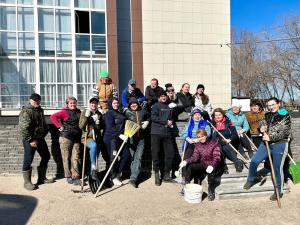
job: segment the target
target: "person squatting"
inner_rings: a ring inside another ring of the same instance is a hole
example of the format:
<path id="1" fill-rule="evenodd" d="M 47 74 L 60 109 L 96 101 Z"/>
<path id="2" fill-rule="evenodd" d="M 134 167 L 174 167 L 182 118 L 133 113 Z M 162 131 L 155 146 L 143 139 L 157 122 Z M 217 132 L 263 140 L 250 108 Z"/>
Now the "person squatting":
<path id="1" fill-rule="evenodd" d="M 87 135 L 84 144 L 89 154 L 90 169 L 87 173 L 91 179 L 96 180 L 98 171 L 97 163 L 100 152 L 106 163 L 106 171 L 116 156 L 117 151 L 123 142 L 126 143 L 117 161 L 113 166 L 109 178 L 113 185 L 119 186 L 123 185 L 122 176 L 127 164 L 130 164 L 130 175 L 129 184 L 137 189 L 141 181 L 141 163 L 147 137 L 151 146 L 151 151 L 154 175 L 154 185 L 159 186 L 164 182 L 174 182 L 174 168 L 181 169 L 184 184 L 192 182 L 201 184 L 206 175 L 208 182 L 208 200 L 214 200 L 216 187 L 220 184 L 222 175 L 229 173 L 227 163 L 232 161 L 238 174 L 245 169 L 241 157 L 250 160 L 249 174 L 244 189 L 249 189 L 254 185 L 262 180 L 270 170 L 266 165 L 262 172 L 256 169 L 263 160 L 267 161 L 266 141 L 270 144 L 277 184 L 277 188 L 281 198 L 283 194 L 284 174 L 283 165 L 286 159 L 291 127 L 291 119 L 287 110 L 280 108 L 280 101 L 276 98 L 271 98 L 266 101 L 268 112 L 264 112 L 261 102 L 253 100 L 250 105 L 251 111 L 244 114 L 241 110 L 241 106 L 237 101 L 233 102 L 231 108 L 226 111 L 219 107 L 213 108 L 203 84 L 198 85 L 194 94 L 190 93 L 190 86 L 187 82 L 182 85 L 181 89 L 177 94 L 171 83 L 167 83 L 164 88 L 160 87 L 157 79 L 153 78 L 145 90 L 145 94 L 138 88 L 135 79 L 130 79 L 127 86 L 121 93 L 120 97 L 107 71 L 102 70 L 98 81 L 88 102 L 87 108 L 81 111 L 77 106 L 77 99 L 70 95 L 66 100 L 65 107 L 49 117 L 51 121 L 60 133 L 59 143 L 63 162 L 64 174 L 67 183 L 71 185 L 80 185 L 82 165 L 82 135 Z M 24 148 L 23 172 L 24 186 L 27 190 L 34 190 L 41 184 L 54 182 L 46 177 L 47 164 L 50 158 L 48 147 L 44 139 L 48 131 L 41 103 L 41 96 L 36 93 L 32 93 L 28 106 L 24 106 L 19 116 L 19 126 Z M 178 121 L 187 123 L 180 135 L 183 139 L 182 150 L 182 160 L 175 160 L 178 151 L 175 139 L 179 134 L 177 126 Z M 41 155 L 41 161 L 38 167 L 38 180 L 36 184 L 31 183 L 32 162 L 36 151 Z M 124 136 L 125 123 L 127 119 L 140 125 L 139 131 L 131 138 Z M 252 147 L 253 143 L 258 149 L 255 153 Z M 275 193 L 269 199 L 276 200 Z"/>

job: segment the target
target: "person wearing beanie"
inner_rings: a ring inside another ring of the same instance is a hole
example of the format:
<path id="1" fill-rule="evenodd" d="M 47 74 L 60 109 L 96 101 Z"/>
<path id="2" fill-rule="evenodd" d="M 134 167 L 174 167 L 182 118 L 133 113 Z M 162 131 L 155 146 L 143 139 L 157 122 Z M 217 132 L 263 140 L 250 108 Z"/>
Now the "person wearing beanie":
<path id="1" fill-rule="evenodd" d="M 108 74 L 107 70 L 104 70 L 104 69 L 100 71 L 99 75 L 99 79 L 95 87 L 92 91 L 94 97 L 98 97 L 99 99 L 99 105 L 101 109 L 102 113 L 103 113 L 107 112 L 108 108 L 108 100 L 110 100 L 114 97 L 116 98 L 118 97 L 118 93 L 116 88 Z"/>
<path id="2" fill-rule="evenodd" d="M 41 107 L 41 97 L 38 93 L 33 93 L 30 97 L 29 104 L 23 107 L 20 113 L 19 118 L 19 124 L 20 136 L 21 136 L 24 149 L 24 155 L 22 171 L 23 175 L 24 183 L 24 188 L 31 191 L 36 189 L 38 185 L 46 183 L 52 183 L 55 181 L 46 178 L 46 174 L 48 163 L 50 158 L 50 154 L 48 148 L 45 138 L 48 132 L 48 127 L 45 120 L 44 111 Z M 31 181 L 32 169 L 31 165 L 36 151 L 38 152 L 41 158 L 40 164 L 37 168 L 38 172 L 38 178 L 36 186 Z"/>
<path id="3" fill-rule="evenodd" d="M 172 110 L 168 107 L 167 96 L 166 92 L 162 91 L 159 95 L 159 99 L 157 103 L 154 104 L 151 109 L 151 146 L 153 165 L 153 169 L 155 173 L 155 185 L 160 186 L 161 184 L 161 177 L 164 182 L 172 182 L 172 178 L 171 178 L 170 174 L 172 167 L 174 152 L 172 145 L 171 129 L 174 125 L 174 120 L 172 117 Z M 159 172 L 163 165 L 164 166 L 163 170 L 161 176 L 160 176 Z"/>
<path id="4" fill-rule="evenodd" d="M 131 97 L 135 97 L 138 101 L 140 105 L 141 104 L 145 101 L 145 97 L 139 88 L 136 87 L 136 81 L 134 79 L 130 79 L 126 88 L 122 91 L 121 98 L 122 108 L 123 106 L 126 110 L 128 108 L 128 104 L 129 100 Z"/>
<path id="5" fill-rule="evenodd" d="M 131 165 L 130 169 L 131 169 L 130 181 L 129 182 L 133 187 L 137 188 L 139 183 L 139 177 L 141 165 L 141 161 L 144 150 L 145 139 L 146 135 L 146 130 L 149 124 L 150 117 L 146 110 L 140 106 L 139 102 L 135 97 L 131 97 L 128 103 L 128 107 L 125 112 L 126 119 L 134 122 L 140 125 L 141 129 L 131 138 L 129 140 L 129 150 L 131 154 L 132 158 Z"/>
<path id="6" fill-rule="evenodd" d="M 90 160 L 91 166 L 91 170 L 90 172 L 92 179 L 97 180 L 97 172 L 96 163 L 98 152 L 99 147 L 104 147 L 102 146 L 98 146 L 103 142 L 101 134 L 104 128 L 104 122 L 103 117 L 101 113 L 98 109 L 99 98 L 93 97 L 89 100 L 89 107 L 81 112 L 79 123 L 79 127 L 84 131 L 82 132 L 88 132 L 84 135 L 87 135 L 87 139 L 86 146 L 89 151 Z M 108 162 L 107 157 L 103 157 L 107 163 Z"/>
<path id="7" fill-rule="evenodd" d="M 199 84 L 197 87 L 196 92 L 193 96 L 195 104 L 195 107 L 199 108 L 204 112 L 203 114 L 204 118 L 209 120 L 211 119 L 211 115 L 213 111 L 213 109 L 211 103 L 210 103 L 208 95 L 207 96 L 204 92 L 205 88 L 203 84 Z"/>
<path id="8" fill-rule="evenodd" d="M 202 113 L 200 109 L 196 108 L 194 108 L 191 113 L 189 122 L 186 124 L 182 132 L 181 136 L 184 140 L 182 147 L 182 151 L 184 151 L 184 159 L 190 158 L 193 153 L 195 145 L 198 141 L 197 136 L 197 131 L 202 128 L 206 130 L 207 137 L 211 137 L 211 129 L 208 122 L 202 117 Z M 184 167 L 182 171 L 183 177 L 185 177 L 186 173 L 185 169 Z"/>
<path id="9" fill-rule="evenodd" d="M 244 148 L 248 151 L 249 158 L 253 157 L 253 151 L 250 143 L 247 137 L 246 136 L 250 128 L 247 120 L 245 115 L 244 114 L 241 110 L 241 104 L 237 101 L 239 100 L 233 100 L 232 105 L 232 106 L 228 111 L 227 109 L 226 115 L 234 125 L 237 131 L 239 138 L 239 151 L 243 156 L 243 157 L 247 159 L 248 158 L 245 153 Z"/>

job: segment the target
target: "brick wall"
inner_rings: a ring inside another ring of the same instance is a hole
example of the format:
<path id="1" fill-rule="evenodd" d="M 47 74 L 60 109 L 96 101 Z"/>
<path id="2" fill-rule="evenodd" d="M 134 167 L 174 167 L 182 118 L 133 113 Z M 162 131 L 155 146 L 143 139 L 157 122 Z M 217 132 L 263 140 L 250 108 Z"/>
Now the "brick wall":
<path id="1" fill-rule="evenodd" d="M 18 130 L 18 117 L 0 117 L 0 175 L 16 175 L 21 173 L 23 157 L 23 149 L 21 141 Z M 49 150 L 51 153 L 51 159 L 49 165 L 48 173 L 52 175 L 59 173 L 63 173 L 62 163 L 58 140 L 58 133 L 56 128 L 51 124 L 49 126 L 50 133 L 46 136 L 46 140 L 48 144 Z M 293 140 L 291 146 L 292 151 L 294 158 L 296 161 L 300 160 L 300 113 L 292 113 L 292 128 Z M 151 170 L 151 160 L 150 143 L 148 138 L 146 141 L 146 146 L 143 157 L 142 166 L 146 171 Z M 37 152 L 33 162 L 34 169 L 39 164 L 40 158 Z M 102 170 L 105 166 L 104 160 L 100 156 L 98 162 L 100 170 L 101 168 Z M 181 138 L 177 138 L 177 144 L 179 150 L 182 142 Z M 179 130 L 183 130 L 182 129 L 185 123 L 178 123 Z M 36 173 L 36 170 L 33 170 L 33 173 Z"/>

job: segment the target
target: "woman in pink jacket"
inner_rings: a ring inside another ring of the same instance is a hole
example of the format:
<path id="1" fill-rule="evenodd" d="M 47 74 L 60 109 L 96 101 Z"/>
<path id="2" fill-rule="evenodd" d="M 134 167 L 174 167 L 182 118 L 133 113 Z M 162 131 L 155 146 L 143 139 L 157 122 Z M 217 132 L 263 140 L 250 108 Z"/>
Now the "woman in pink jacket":
<path id="1" fill-rule="evenodd" d="M 199 178 L 201 183 L 207 174 L 208 178 L 208 200 L 213 201 L 215 197 L 215 189 L 220 183 L 222 175 L 224 171 L 224 163 L 223 158 L 221 155 L 221 150 L 220 146 L 218 142 L 207 137 L 207 133 L 204 128 L 200 128 L 197 132 L 197 137 L 199 138 L 199 142 L 195 144 L 195 148 L 193 153 L 191 157 L 182 161 L 180 167 L 188 166 L 187 167 L 186 182 L 188 183 L 194 178 Z"/>

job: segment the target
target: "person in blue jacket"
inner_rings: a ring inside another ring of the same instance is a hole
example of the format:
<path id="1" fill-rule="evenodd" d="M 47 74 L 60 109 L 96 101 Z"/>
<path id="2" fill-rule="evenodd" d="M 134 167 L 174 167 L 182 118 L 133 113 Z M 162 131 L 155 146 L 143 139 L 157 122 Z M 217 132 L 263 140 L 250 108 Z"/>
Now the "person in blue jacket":
<path id="1" fill-rule="evenodd" d="M 232 106 L 228 111 L 227 109 L 226 115 L 234 125 L 237 131 L 239 138 L 240 141 L 239 146 L 239 151 L 243 156 L 244 158 L 248 158 L 245 153 L 244 148 L 248 151 L 249 158 L 252 158 L 253 154 L 253 151 L 250 143 L 248 138 L 246 136 L 250 129 L 250 128 L 249 124 L 245 115 L 241 110 L 241 105 L 238 101 L 233 101 Z"/>
<path id="2" fill-rule="evenodd" d="M 133 97 L 135 97 L 138 101 L 139 104 L 143 104 L 145 100 L 145 97 L 139 88 L 136 87 L 136 82 L 134 79 L 130 79 L 128 83 L 128 86 L 122 91 L 121 98 L 122 107 L 126 110 L 128 107 L 129 99 Z"/>

